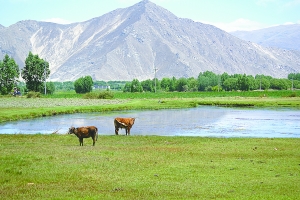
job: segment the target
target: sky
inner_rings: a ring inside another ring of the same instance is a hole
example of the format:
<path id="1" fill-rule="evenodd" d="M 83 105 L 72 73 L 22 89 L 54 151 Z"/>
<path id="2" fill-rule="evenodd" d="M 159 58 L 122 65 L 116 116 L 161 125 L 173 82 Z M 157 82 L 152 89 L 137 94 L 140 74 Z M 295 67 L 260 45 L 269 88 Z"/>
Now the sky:
<path id="1" fill-rule="evenodd" d="M 240 30 L 244 30 L 248 31 L 280 25 L 293 24 L 300 24 L 300 0 L 149 0 L 152 2 L 168 10 L 180 18 L 188 18 L 195 21 L 213 25 L 228 32 Z M 30 20 L 45 21 L 65 24 L 77 22 L 82 22 L 102 15 L 116 9 L 129 7 L 142 0 L 0 0 L 0 25 L 7 27 L 23 20 Z"/>

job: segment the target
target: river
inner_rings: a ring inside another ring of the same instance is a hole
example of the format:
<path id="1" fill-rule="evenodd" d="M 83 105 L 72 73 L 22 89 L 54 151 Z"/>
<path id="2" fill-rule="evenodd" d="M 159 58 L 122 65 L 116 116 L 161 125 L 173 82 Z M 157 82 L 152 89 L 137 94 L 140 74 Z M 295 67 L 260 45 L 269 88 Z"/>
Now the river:
<path id="1" fill-rule="evenodd" d="M 190 136 L 213 137 L 253 137 L 276 138 L 300 138 L 300 111 L 296 109 L 280 108 L 233 108 L 209 106 L 200 106 L 195 108 L 181 109 L 156 110 L 130 111 L 124 111 L 101 113 L 84 113 L 61 115 L 9 122 L 4 123 L 0 123 L 0 134 L 49 134 L 53 133 L 66 134 L 70 125 L 75 127 L 91 125 L 97 126 L 99 130 L 99 135 L 114 135 L 114 126 L 113 121 L 115 117 L 136 117 L 135 123 L 131 131 L 131 135 L 148 135 L 171 136 Z M 119 131 L 121 135 L 125 135 L 125 129 Z"/>

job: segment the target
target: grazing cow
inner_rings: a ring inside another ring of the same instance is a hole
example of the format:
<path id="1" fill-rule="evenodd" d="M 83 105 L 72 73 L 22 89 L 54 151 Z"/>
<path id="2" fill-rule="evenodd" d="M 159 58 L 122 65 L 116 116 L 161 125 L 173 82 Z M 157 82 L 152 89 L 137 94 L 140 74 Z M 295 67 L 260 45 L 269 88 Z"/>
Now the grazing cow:
<path id="1" fill-rule="evenodd" d="M 122 129 L 123 127 L 126 131 L 126 135 L 130 135 L 130 130 L 132 127 L 135 121 L 135 118 L 115 118 L 114 121 L 115 130 L 115 134 L 118 135 L 119 129 L 120 128 Z"/>
<path id="2" fill-rule="evenodd" d="M 68 134 L 74 134 L 79 138 L 80 146 L 83 146 L 83 138 L 87 138 L 92 137 L 93 141 L 93 146 L 95 146 L 95 141 L 97 141 L 98 137 L 98 131 L 97 127 L 93 126 L 80 127 L 76 128 L 72 126 L 69 130 Z"/>

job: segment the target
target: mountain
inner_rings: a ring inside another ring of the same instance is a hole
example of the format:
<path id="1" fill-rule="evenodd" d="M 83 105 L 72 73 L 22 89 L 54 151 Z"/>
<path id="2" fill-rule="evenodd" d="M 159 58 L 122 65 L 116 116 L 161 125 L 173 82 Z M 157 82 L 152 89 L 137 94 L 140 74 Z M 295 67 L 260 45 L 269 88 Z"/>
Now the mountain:
<path id="1" fill-rule="evenodd" d="M 156 77 L 160 79 L 164 77 L 196 77 L 199 73 L 207 70 L 219 73 L 260 74 L 270 75 L 274 77 L 287 77 L 288 73 L 300 71 L 300 51 L 290 51 L 274 48 L 266 48 L 254 43 L 242 40 L 213 26 L 190 20 L 179 18 L 167 10 L 147 0 L 145 0 L 130 7 L 122 9 L 117 9 L 102 16 L 87 21 L 65 25 L 45 22 L 31 21 L 22 21 L 0 30 L 0 58 L 4 57 L 6 53 L 14 58 L 20 66 L 24 67 L 24 62 L 30 51 L 47 60 L 50 64 L 51 74 L 49 78 L 53 81 L 60 81 L 75 80 L 82 76 L 91 75 L 94 80 L 131 80 L 135 79 L 142 80 L 154 78 L 154 68 L 158 69 Z"/>
<path id="2" fill-rule="evenodd" d="M 275 47 L 283 49 L 300 51 L 300 24 L 293 24 L 291 25 L 284 25 L 267 28 L 258 30 L 250 31 L 240 31 L 232 32 L 230 33 L 237 37 L 244 40 L 253 42 L 266 47 Z"/>

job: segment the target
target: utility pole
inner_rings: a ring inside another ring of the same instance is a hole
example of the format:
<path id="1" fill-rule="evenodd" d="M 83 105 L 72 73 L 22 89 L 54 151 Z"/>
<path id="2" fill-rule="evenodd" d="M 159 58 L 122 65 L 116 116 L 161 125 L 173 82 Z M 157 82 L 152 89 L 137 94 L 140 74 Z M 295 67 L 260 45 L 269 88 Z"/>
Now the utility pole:
<path id="1" fill-rule="evenodd" d="M 155 76 L 154 74 L 155 86 L 155 94 L 156 92 L 156 71 L 159 70 L 155 67 L 154 66 L 154 70 Z"/>
<path id="2" fill-rule="evenodd" d="M 46 96 L 46 60 L 45 58 L 44 65 L 44 86 L 45 84 L 44 88 L 45 90 L 44 91 Z"/>

